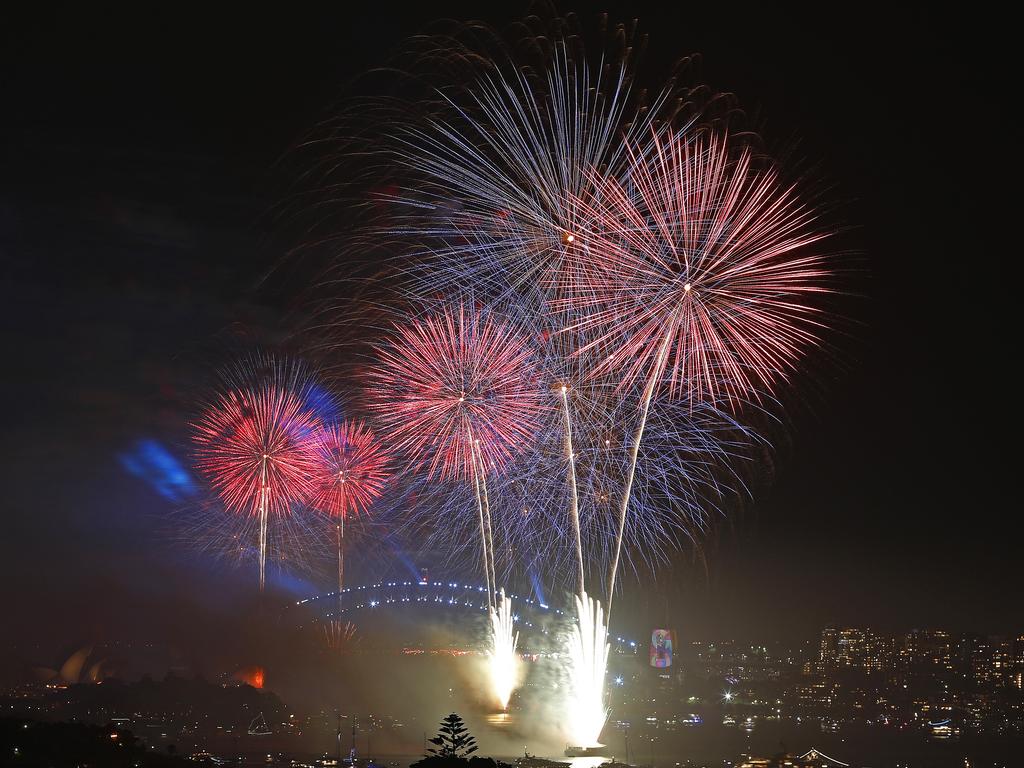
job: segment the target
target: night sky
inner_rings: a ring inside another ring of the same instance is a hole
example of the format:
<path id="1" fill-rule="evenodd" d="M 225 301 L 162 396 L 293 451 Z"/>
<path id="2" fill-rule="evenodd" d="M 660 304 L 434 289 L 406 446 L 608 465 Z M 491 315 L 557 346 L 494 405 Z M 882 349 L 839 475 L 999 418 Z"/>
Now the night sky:
<path id="1" fill-rule="evenodd" d="M 253 574 L 224 572 L 169 541 L 175 510 L 188 501 L 188 481 L 160 489 L 130 474 L 124 458 L 154 442 L 184 463 L 187 420 L 204 374 L 232 338 L 272 343 L 285 337 L 300 308 L 288 286 L 301 280 L 301 267 L 281 262 L 284 247 L 270 215 L 294 169 L 280 159 L 336 103 L 350 78 L 379 63 L 432 18 L 477 18 L 485 7 L 437 3 L 410 13 L 383 6 L 344 14 L 281 7 L 279 15 L 248 8 L 226 19 L 171 6 L 126 17 L 64 12 L 0 23 L 0 252 L 3 280 L 4 352 L 0 580 L 6 636 L 71 643 L 116 635 L 164 636 L 197 619 L 228 624 L 252 588 Z M 734 91 L 771 147 L 791 148 L 826 186 L 851 252 L 849 318 L 831 340 L 835 360 L 817 362 L 805 377 L 773 462 L 774 479 L 708 547 L 709 569 L 681 568 L 633 591 L 649 595 L 617 618 L 637 633 L 664 619 L 688 636 L 808 637 L 829 621 L 901 630 L 927 624 L 993 633 L 1024 627 L 1019 555 L 1024 529 L 1014 499 L 1017 388 L 1010 370 L 1020 342 L 1006 340 L 1016 252 L 1006 186 L 1017 150 L 1008 118 L 1004 37 L 963 20 L 852 10 L 846 19 L 748 15 L 725 5 L 667 13 L 654 3 L 601 5 L 615 18 L 636 15 L 651 38 L 644 70 L 649 74 L 686 53 L 702 53 L 701 78 L 716 89 Z M 515 4 L 486 20 L 500 24 L 523 10 Z"/>

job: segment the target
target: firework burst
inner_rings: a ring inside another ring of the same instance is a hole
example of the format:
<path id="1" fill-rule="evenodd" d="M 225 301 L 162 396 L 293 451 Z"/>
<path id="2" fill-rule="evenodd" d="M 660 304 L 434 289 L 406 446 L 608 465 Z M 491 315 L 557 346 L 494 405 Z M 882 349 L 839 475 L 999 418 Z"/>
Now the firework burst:
<path id="1" fill-rule="evenodd" d="M 377 364 L 371 369 L 369 397 L 392 446 L 432 479 L 472 481 L 479 475 L 500 472 L 534 437 L 544 405 L 538 387 L 538 380 L 530 338 L 510 316 L 453 303 L 396 325 L 389 340 L 379 347 Z"/>
<path id="2" fill-rule="evenodd" d="M 362 422 L 347 421 L 321 427 L 311 437 L 317 464 L 311 506 L 335 519 L 336 528 L 339 605 L 344 584 L 344 547 L 345 525 L 347 517 L 365 514 L 373 503 L 383 492 L 390 474 L 390 456 L 369 428 Z"/>
<path id="3" fill-rule="evenodd" d="M 508 290 L 524 295 L 558 283 L 565 270 L 580 256 L 576 235 L 580 225 L 578 199 L 592 199 L 594 187 L 623 172 L 628 163 L 627 140 L 645 144 L 654 125 L 677 93 L 668 88 L 649 101 L 632 97 L 632 66 L 627 53 L 594 66 L 563 41 L 554 41 L 547 56 L 529 68 L 514 61 L 496 62 L 460 96 L 448 102 L 448 113 L 406 129 L 396 151 L 398 162 L 412 174 L 412 184 L 397 193 L 398 215 L 393 233 L 431 243 L 430 251 L 421 252 L 414 286 L 430 291 L 460 284 L 467 276 L 502 297 Z"/>
<path id="4" fill-rule="evenodd" d="M 615 555 L 618 509 L 630 467 L 630 439 L 638 420 L 636 399 L 618 395 L 614 380 L 591 375 L 590 361 L 571 353 L 584 341 L 549 330 L 545 318 L 534 318 L 523 333 L 537 350 L 538 392 L 542 406 L 531 442 L 521 446 L 503 471 L 487 477 L 489 508 L 495 551 L 496 584 L 509 583 L 532 572 L 578 593 L 594 577 L 602 587 Z M 639 573 L 665 563 L 671 551 L 691 542 L 742 493 L 743 480 L 736 471 L 759 438 L 728 412 L 705 403 L 664 400 L 649 416 L 644 442 L 639 451 L 631 507 L 623 532 L 622 558 L 630 569 Z M 432 483 L 418 480 L 417 502 L 385 510 L 388 526 L 433 560 L 444 552 L 452 569 L 469 567 L 479 551 L 479 518 L 465 514 L 466 508 L 478 509 L 473 484 Z"/>
<path id="5" fill-rule="evenodd" d="M 194 441 L 197 464 L 229 511 L 258 520 L 259 579 L 261 591 L 265 583 L 268 525 L 273 518 L 289 516 L 292 506 L 307 501 L 312 494 L 316 461 L 310 438 L 319 425 L 319 420 L 307 401 L 309 383 L 303 368 L 295 364 L 268 358 L 241 364 L 227 372 L 219 389 L 194 426 Z"/>
<path id="6" fill-rule="evenodd" d="M 596 362 L 595 374 L 614 373 L 623 386 L 665 381 L 672 396 L 735 407 L 784 378 L 807 347 L 814 344 L 823 322 L 811 297 L 828 291 L 829 270 L 825 256 L 812 248 L 826 236 L 815 228 L 815 216 L 773 170 L 755 170 L 748 146 L 735 151 L 725 136 L 669 132 L 644 147 L 632 147 L 629 171 L 623 178 L 596 177 L 594 199 L 576 199 L 586 222 L 578 237 L 589 258 L 582 259 L 565 295 L 551 302 L 557 308 L 573 309 L 576 329 L 593 337 L 581 352 L 598 347 L 609 352 Z"/>
<path id="7" fill-rule="evenodd" d="M 317 509 L 335 518 L 345 518 L 366 513 L 372 504 L 383 492 L 390 474 L 390 455 L 364 423 L 359 421 L 345 421 L 338 424 L 322 426 L 313 433 L 312 443 L 317 462 L 317 470 L 314 477 L 315 491 L 310 503 Z"/>
<path id="8" fill-rule="evenodd" d="M 327 648 L 336 651 L 349 650 L 357 641 L 357 627 L 353 622 L 333 619 L 322 622 L 322 637 Z"/>
<path id="9" fill-rule="evenodd" d="M 414 466 L 425 467 L 428 478 L 471 484 L 476 502 L 492 641 L 490 675 L 494 697 L 505 706 L 515 681 L 508 671 L 514 668 L 514 639 L 509 638 L 511 602 L 503 595 L 496 601 L 497 583 L 493 521 L 487 476 L 500 473 L 535 437 L 544 405 L 540 391 L 533 347 L 528 334 L 507 315 L 461 303 L 445 306 L 396 327 L 391 341 L 380 349 L 378 363 L 371 373 L 371 401 L 395 448 L 407 456 Z"/>
<path id="10" fill-rule="evenodd" d="M 667 131 L 644 147 L 630 147 L 631 163 L 622 180 L 600 176 L 593 200 L 576 200 L 586 223 L 580 230 L 581 247 L 587 254 L 563 295 L 552 300 L 554 310 L 573 313 L 573 331 L 593 338 L 579 353 L 600 349 L 594 375 L 614 374 L 622 391 L 639 390 L 639 419 L 630 450 L 630 462 L 620 506 L 608 590 L 610 612 L 637 465 L 653 399 L 663 383 L 672 397 L 737 409 L 786 376 L 822 325 L 811 297 L 827 291 L 828 270 L 825 258 L 812 247 L 825 237 L 815 227 L 814 213 L 799 202 L 792 186 L 783 185 L 774 170 L 756 171 L 748 146 L 734 152 L 725 136 Z"/>
<path id="11" fill-rule="evenodd" d="M 534 355 L 527 330 L 510 315 L 461 303 L 440 306 L 396 326 L 390 339 L 380 347 L 377 365 L 370 372 L 370 400 L 395 450 L 406 457 L 413 467 L 424 469 L 429 480 L 455 480 L 471 486 L 476 498 L 485 572 L 490 602 L 496 579 L 495 558 L 488 475 L 499 473 L 534 438 L 543 404 L 538 386 Z"/>

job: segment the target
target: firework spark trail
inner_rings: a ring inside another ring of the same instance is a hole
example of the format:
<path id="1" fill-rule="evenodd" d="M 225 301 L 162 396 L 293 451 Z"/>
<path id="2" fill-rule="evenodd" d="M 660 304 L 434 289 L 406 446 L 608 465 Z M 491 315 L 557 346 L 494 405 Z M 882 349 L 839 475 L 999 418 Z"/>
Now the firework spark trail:
<path id="1" fill-rule="evenodd" d="M 706 404 L 662 399 L 651 402 L 644 424 L 644 432 L 639 441 L 635 440 L 639 422 L 636 403 L 628 403 L 629 428 L 607 450 L 615 455 L 617 484 L 603 491 L 607 512 L 598 520 L 603 527 L 593 535 L 595 542 L 605 544 L 604 578 L 609 577 L 619 535 L 622 494 L 633 461 L 631 447 L 638 448 L 626 519 L 622 531 L 618 581 L 628 567 L 654 569 L 667 558 L 667 550 L 677 550 L 685 543 L 698 546 L 701 535 L 715 519 L 726 514 L 726 507 L 750 493 L 744 476 L 754 469 L 751 456 L 768 445 L 753 429 L 727 412 Z M 768 417 L 751 405 L 746 416 Z"/>
<path id="2" fill-rule="evenodd" d="M 514 618 L 512 612 L 512 602 L 502 588 L 498 594 L 495 607 L 489 608 L 489 621 L 491 632 L 491 647 L 488 659 L 488 667 L 492 690 L 497 703 L 502 710 L 507 710 L 509 700 L 519 681 L 520 663 L 517 653 L 518 633 L 514 628 Z"/>
<path id="3" fill-rule="evenodd" d="M 482 494 L 483 510 L 485 525 L 485 539 L 483 543 L 489 559 L 490 569 L 489 579 L 493 590 L 497 590 L 497 581 L 494 551 L 494 538 L 486 473 L 480 448 L 479 440 L 473 440 L 475 458 L 478 462 L 480 472 L 479 477 Z M 489 602 L 494 595 L 489 595 Z"/>
<path id="4" fill-rule="evenodd" d="M 626 524 L 627 514 L 632 492 L 639 452 L 646 426 L 653 394 L 656 387 L 657 378 L 652 376 L 646 385 L 641 407 L 639 424 L 631 446 L 629 464 L 619 512 L 613 559 L 609 574 L 607 593 L 607 611 L 610 616 Z M 666 333 L 659 354 L 659 361 L 656 365 L 656 371 L 663 366 L 671 335 Z"/>
<path id="5" fill-rule="evenodd" d="M 575 598 L 577 620 L 573 627 L 569 642 L 570 672 L 571 678 L 570 701 L 566 709 L 569 716 L 570 734 L 576 746 L 587 747 L 599 746 L 599 738 L 608 716 L 605 692 L 605 675 L 610 645 L 607 640 L 607 623 L 599 601 L 590 597 L 585 592 Z"/>
<path id="6" fill-rule="evenodd" d="M 476 453 L 474 450 L 473 481 L 478 511 L 482 566 L 484 571 L 488 611 L 492 609 L 492 599 L 496 588 L 495 583 L 492 579 L 493 565 L 491 549 L 488 545 L 488 527 L 485 515 L 482 471 L 482 467 L 476 460 Z M 468 438 L 472 443 L 473 439 L 471 435 Z"/>
<path id="7" fill-rule="evenodd" d="M 323 630 L 323 638 L 327 647 L 333 650 L 344 650 L 353 644 L 356 636 L 356 625 L 349 621 L 334 620 L 324 621 Z"/>
<path id="8" fill-rule="evenodd" d="M 237 568 L 251 565 L 257 570 L 260 556 L 259 539 L 259 517 L 253 509 L 250 513 L 229 513 L 218 496 L 214 496 L 180 508 L 163 533 L 172 542 L 226 567 Z M 292 504 L 287 515 L 271 515 L 268 524 L 268 535 L 266 540 L 265 577 L 269 583 L 272 565 L 288 572 L 315 578 L 337 566 L 334 547 L 324 547 L 322 542 L 334 540 L 337 527 L 325 516 L 305 504 Z"/>
<path id="9" fill-rule="evenodd" d="M 557 571 L 562 568 L 561 553 L 552 547 L 551 527 L 560 533 L 557 540 L 567 543 L 564 568 L 573 592 L 580 593 L 585 589 L 587 560 L 585 553 L 583 514 L 593 514 L 594 499 L 591 494 L 595 487 L 606 483 L 598 479 L 606 474 L 601 458 L 603 442 L 614 419 L 605 396 L 612 390 L 587 376 L 591 362 L 573 354 L 580 341 L 569 334 L 555 332 L 551 318 L 538 313 L 536 335 L 540 338 L 543 388 L 558 405 L 548 409 L 542 435 L 535 444 L 539 449 L 514 468 L 522 474 L 523 495 L 528 508 L 540 511 L 535 533 L 544 553 L 545 567 Z M 537 551 L 537 544 L 524 544 L 519 548 L 523 551 Z M 563 483 L 552 483 L 554 477 L 564 477 Z"/>
<path id="10" fill-rule="evenodd" d="M 260 477 L 260 488 L 258 508 L 258 519 L 259 523 L 258 544 L 260 553 L 259 564 L 259 586 L 261 593 L 265 586 L 265 576 L 267 541 L 267 532 L 269 508 L 269 488 L 267 482 L 267 465 L 268 455 L 264 454 L 261 462 Z"/>
<path id="11" fill-rule="evenodd" d="M 343 606 L 344 570 L 344 518 L 342 515 L 337 524 L 337 565 L 338 587 L 338 602 L 339 614 Z"/>
<path id="12" fill-rule="evenodd" d="M 258 521 L 259 581 L 261 592 L 265 587 L 269 523 L 272 517 L 289 516 L 292 505 L 304 503 L 314 492 L 310 479 L 316 467 L 311 448 L 310 437 L 320 423 L 306 399 L 309 383 L 302 367 L 268 358 L 243 363 L 224 372 L 222 386 L 194 426 L 197 463 L 229 511 L 253 515 Z"/>
<path id="13" fill-rule="evenodd" d="M 575 539 L 578 571 L 577 591 L 580 595 L 584 595 L 585 585 L 585 575 L 581 529 L 579 513 L 579 504 L 575 457 L 572 436 L 572 425 L 569 408 L 567 386 L 561 385 L 561 391 L 565 420 L 565 439 L 569 470 L 568 474 L 571 493 L 570 512 Z"/>
<path id="14" fill-rule="evenodd" d="M 588 374 L 594 361 L 572 354 L 579 344 L 555 332 L 543 346 L 546 387 L 560 401 L 556 419 L 550 417 L 535 452 L 507 472 L 530 490 L 521 493 L 531 509 L 551 508 L 537 524 L 544 531 L 541 541 L 550 542 L 548 531 L 554 525 L 567 545 L 571 542 L 572 563 L 559 561 L 566 573 L 576 574 L 571 588 L 578 593 L 589 569 L 604 568 L 599 586 L 606 587 L 610 571 L 619 572 L 621 560 L 631 551 L 654 564 L 659 559 L 660 545 L 671 546 L 677 532 L 688 539 L 733 485 L 730 469 L 732 452 L 757 439 L 747 430 L 743 430 L 728 415 L 704 403 L 661 402 L 651 422 L 650 407 L 642 421 L 643 431 L 637 440 L 638 416 L 645 404 L 617 394 L 614 382 L 596 380 Z M 630 504 L 624 525 L 618 501 L 628 485 Z M 567 478 L 560 492 L 546 491 L 555 475 Z M 645 449 L 649 429 L 653 429 L 650 449 Z M 519 549 L 530 551 L 537 547 L 524 543 Z M 550 544 L 545 544 L 546 558 L 551 558 Z M 638 484 L 640 498 L 633 493 L 633 483 Z M 580 577 L 582 558 L 584 577 Z"/>

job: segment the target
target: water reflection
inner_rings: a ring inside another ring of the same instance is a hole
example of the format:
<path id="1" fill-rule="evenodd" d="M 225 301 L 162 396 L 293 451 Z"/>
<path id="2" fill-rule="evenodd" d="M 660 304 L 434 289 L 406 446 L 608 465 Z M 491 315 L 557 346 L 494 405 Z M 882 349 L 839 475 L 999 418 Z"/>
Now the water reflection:
<path id="1" fill-rule="evenodd" d="M 611 758 L 602 756 L 584 756 L 586 757 L 561 758 L 570 763 L 572 768 L 595 768 L 603 764 L 611 762 Z"/>

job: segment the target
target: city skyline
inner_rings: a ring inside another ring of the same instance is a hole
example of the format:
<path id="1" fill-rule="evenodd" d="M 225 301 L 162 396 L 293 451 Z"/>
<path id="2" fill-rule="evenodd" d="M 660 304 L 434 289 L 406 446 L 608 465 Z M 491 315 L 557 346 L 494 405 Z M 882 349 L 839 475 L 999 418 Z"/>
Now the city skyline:
<path id="1" fill-rule="evenodd" d="M 607 739 L 632 741 L 636 750 L 662 753 L 684 742 L 698 765 L 711 744 L 732 731 L 753 735 L 779 721 L 803 720 L 821 734 L 804 733 L 823 753 L 850 758 L 887 742 L 902 751 L 910 745 L 899 734 L 920 734 L 938 759 L 945 745 L 963 743 L 976 753 L 986 744 L 1010 746 L 1024 724 L 1020 693 L 1024 674 L 1024 635 L 998 641 L 976 635 L 960 636 L 940 630 L 917 630 L 894 637 L 849 627 L 827 628 L 795 647 L 782 644 L 755 645 L 727 639 L 678 643 L 669 667 L 649 663 L 645 648 L 621 642 L 612 655 L 610 702 L 616 713 Z M 293 696 L 265 686 L 264 669 L 249 667 L 203 674 L 177 666 L 161 674 L 151 670 L 134 683 L 98 670 L 104 663 L 121 664 L 129 655 L 147 651 L 110 643 L 77 651 L 49 678 L 4 689 L 0 704 L 13 713 L 110 723 L 110 727 L 137 731 L 154 728 L 176 732 L 180 750 L 224 749 L 223 729 L 244 729 L 255 706 L 276 729 L 276 748 L 297 751 L 328 743 L 336 720 L 329 707 L 302 696 L 306 706 L 296 706 Z M 373 671 L 363 681 L 382 686 L 395 675 L 448 679 L 451 706 L 467 708 L 468 680 L 450 673 L 480 652 L 473 645 L 430 647 L 430 632 L 385 644 L 354 644 L 340 658 Z M 422 716 L 399 697 L 378 697 L 372 705 L 357 698 L 337 716 L 345 734 L 358 723 L 360 752 L 409 750 Z M 518 737 L 542 744 L 550 735 L 529 731 L 507 739 L 500 729 L 492 732 L 477 713 L 468 720 L 486 735 L 493 749 L 509 749 Z M 521 649 L 529 667 L 524 691 L 543 684 L 548 655 L 528 646 Z M 271 682 L 293 673 L 266 671 Z"/>

